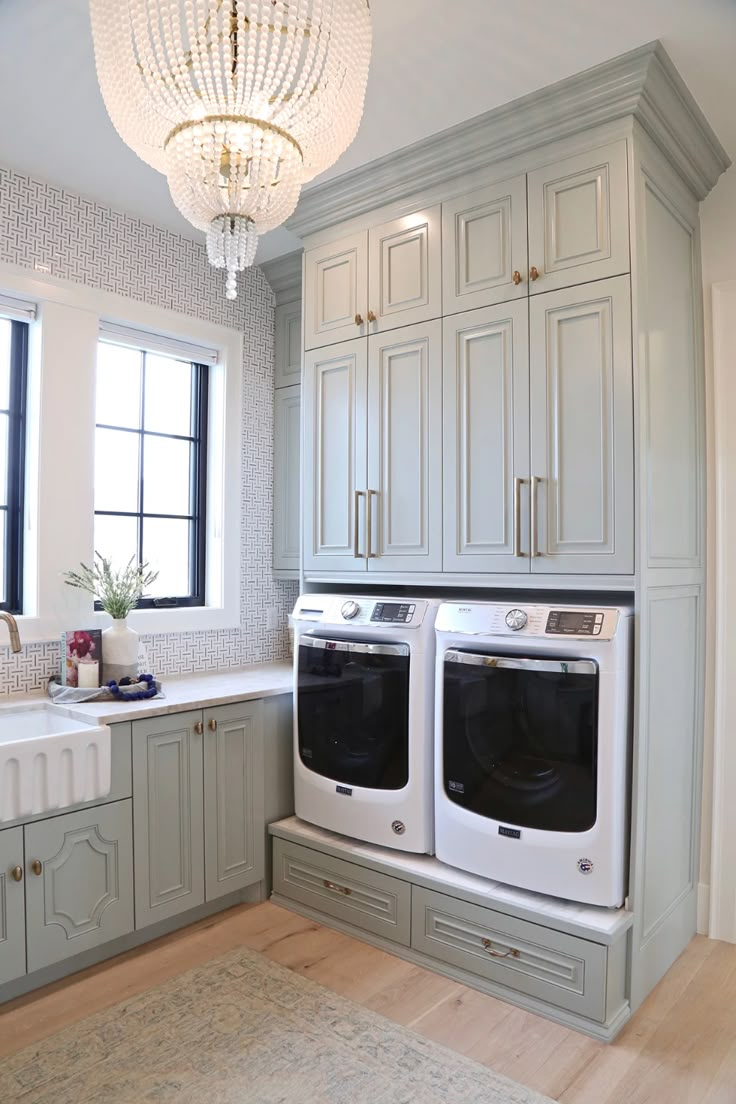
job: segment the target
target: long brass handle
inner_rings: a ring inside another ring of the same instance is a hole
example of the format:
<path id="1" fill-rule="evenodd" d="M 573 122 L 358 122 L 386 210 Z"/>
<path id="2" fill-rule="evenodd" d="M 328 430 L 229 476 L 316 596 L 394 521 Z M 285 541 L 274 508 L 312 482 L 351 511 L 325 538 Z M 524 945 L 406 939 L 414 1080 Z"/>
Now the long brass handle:
<path id="1" fill-rule="evenodd" d="M 354 521 L 353 544 L 353 550 L 354 558 L 365 558 L 363 553 L 360 552 L 359 543 L 359 510 L 360 500 L 366 493 L 361 490 L 355 490 L 354 495 Z"/>
<path id="2" fill-rule="evenodd" d="M 200 720 L 194 724 L 194 730 L 197 735 L 202 735 L 203 731 L 203 724 Z"/>
<path id="3" fill-rule="evenodd" d="M 372 497 L 375 494 L 378 498 L 378 491 L 368 489 L 366 492 L 366 558 L 376 558 L 378 554 L 372 551 L 372 516 L 373 512 L 372 505 L 373 500 Z"/>
<path id="4" fill-rule="evenodd" d="M 530 516 L 531 537 L 530 554 L 532 558 L 538 558 L 541 554 L 538 547 L 538 486 L 541 481 L 540 477 L 532 476 L 530 482 Z"/>
<path id="5" fill-rule="evenodd" d="M 355 324 L 359 327 L 363 325 L 364 319 L 360 313 L 356 313 L 354 317 Z"/>
<path id="6" fill-rule="evenodd" d="M 515 948 L 509 948 L 504 952 L 498 951 L 493 949 L 492 941 L 486 938 L 482 938 L 482 944 L 483 948 L 488 951 L 491 957 L 498 958 L 503 958 L 512 957 L 516 958 L 520 957 L 520 951 Z"/>
<path id="7" fill-rule="evenodd" d="M 367 319 L 369 323 L 377 322 L 377 316 L 374 311 L 369 309 L 367 313 Z"/>
<path id="8" fill-rule="evenodd" d="M 530 280 L 535 281 L 540 277 L 540 273 L 536 266 L 531 266 L 529 272 Z"/>
<path id="9" fill-rule="evenodd" d="M 515 270 L 512 275 L 512 282 L 517 286 L 522 282 L 522 278 L 521 273 L 517 270 Z"/>
<path id="10" fill-rule="evenodd" d="M 23 875 L 23 870 L 21 866 L 17 865 L 12 868 L 10 872 L 11 876 L 14 881 L 18 882 L 22 881 Z"/>
<path id="11" fill-rule="evenodd" d="M 208 722 L 208 726 L 211 731 L 216 731 L 218 726 L 216 718 L 211 718 Z"/>
<path id="12" fill-rule="evenodd" d="M 323 883 L 324 887 L 335 892 L 337 892 L 347 896 L 351 895 L 352 891 L 349 887 L 341 886 L 324 878 Z"/>
<path id="13" fill-rule="evenodd" d="M 40 876 L 42 872 L 42 864 L 40 860 L 36 859 L 31 862 L 31 869 L 34 875 Z"/>
<path id="14" fill-rule="evenodd" d="M 515 476 L 514 481 L 514 542 L 513 555 L 518 558 L 526 557 L 526 553 L 521 550 L 521 487 L 527 483 L 527 479 Z"/>

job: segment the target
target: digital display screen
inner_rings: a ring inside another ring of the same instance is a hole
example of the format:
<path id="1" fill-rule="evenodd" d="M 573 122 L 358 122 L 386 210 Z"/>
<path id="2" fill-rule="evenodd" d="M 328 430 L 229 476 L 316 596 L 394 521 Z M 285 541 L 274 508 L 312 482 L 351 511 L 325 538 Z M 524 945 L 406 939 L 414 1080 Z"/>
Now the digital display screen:
<path id="1" fill-rule="evenodd" d="M 383 603 L 380 608 L 381 616 L 385 619 L 398 617 L 401 610 L 401 605 L 397 604 Z M 404 613 L 406 609 L 404 606 Z"/>
<path id="2" fill-rule="evenodd" d="M 559 625 L 560 629 L 571 630 L 581 629 L 583 625 L 583 615 L 578 613 L 560 612 L 559 617 Z"/>

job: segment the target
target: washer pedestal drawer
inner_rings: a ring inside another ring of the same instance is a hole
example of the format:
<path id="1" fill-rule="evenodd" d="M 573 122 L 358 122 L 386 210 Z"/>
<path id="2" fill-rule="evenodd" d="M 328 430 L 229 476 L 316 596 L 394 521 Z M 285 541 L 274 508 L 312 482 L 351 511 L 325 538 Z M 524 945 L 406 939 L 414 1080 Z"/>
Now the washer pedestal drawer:
<path id="1" fill-rule="evenodd" d="M 606 985 L 607 947 L 414 885 L 412 892 L 412 948 L 516 991 L 601 1022 L 606 1018 Z"/>
<path id="2" fill-rule="evenodd" d="M 411 886 L 407 882 L 278 838 L 274 838 L 273 892 L 301 903 L 355 926 L 406 946 L 410 943 Z"/>

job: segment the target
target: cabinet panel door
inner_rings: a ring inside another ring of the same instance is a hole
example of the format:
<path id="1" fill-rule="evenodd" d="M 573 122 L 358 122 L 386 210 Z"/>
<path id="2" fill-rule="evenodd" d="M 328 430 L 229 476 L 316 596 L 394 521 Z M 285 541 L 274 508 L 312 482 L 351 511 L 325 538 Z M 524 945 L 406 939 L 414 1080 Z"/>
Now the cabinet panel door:
<path id="1" fill-rule="evenodd" d="M 133 931 L 133 885 L 132 814 L 130 799 L 91 809 L 36 822 L 25 827 L 27 942 L 29 973 L 83 952 Z M 35 862 L 41 863 L 38 875 L 32 867 Z"/>
<path id="2" fill-rule="evenodd" d="M 296 302 L 283 304 L 275 308 L 275 355 L 274 386 L 278 388 L 300 383 L 301 375 L 302 345 L 301 322 L 301 300 Z"/>
<path id="3" fill-rule="evenodd" d="M 366 539 L 369 571 L 440 571 L 442 567 L 441 451 L 442 379 L 441 321 L 435 321 L 369 338 L 368 399 L 368 532 Z"/>
<path id="4" fill-rule="evenodd" d="M 263 738 L 263 701 L 252 701 L 210 709 L 205 712 L 204 763 L 205 838 L 206 898 L 209 901 L 260 881 L 265 875 L 265 844 Z"/>
<path id="5" fill-rule="evenodd" d="M 370 230 L 368 242 L 369 271 L 368 307 L 376 316 L 375 321 L 369 322 L 369 333 L 374 334 L 440 317 L 442 312 L 441 245 L 441 208 L 437 206 L 414 214 L 394 219 Z"/>
<path id="6" fill-rule="evenodd" d="M 538 169 L 528 175 L 529 264 L 538 268 L 540 278 L 530 283 L 530 292 L 535 294 L 616 275 L 630 271 L 626 143 L 622 140 Z"/>
<path id="7" fill-rule="evenodd" d="M 520 176 L 472 192 L 442 204 L 443 280 L 443 314 L 448 315 L 515 299 L 524 298 L 528 296 L 526 177 Z M 519 273 L 520 283 L 513 283 L 514 272 Z"/>
<path id="8" fill-rule="evenodd" d="M 366 334 L 367 288 L 367 234 L 362 232 L 334 243 L 308 251 L 305 260 L 305 275 L 304 348 L 310 349 L 345 341 Z M 355 316 L 360 316 L 363 321 L 357 324 Z"/>
<path id="9" fill-rule="evenodd" d="M 0 985 L 26 974 L 25 871 L 22 827 L 0 831 Z M 11 872 L 19 866 L 23 874 L 22 880 L 16 882 Z"/>
<path id="10" fill-rule="evenodd" d="M 366 429 L 367 341 L 358 339 L 306 354 L 303 392 L 304 458 L 303 500 L 304 522 L 304 570 L 366 571 L 365 547 Z"/>
<path id="11" fill-rule="evenodd" d="M 532 492 L 539 508 L 536 539 L 532 522 L 532 542 L 540 554 L 531 560 L 534 573 L 633 573 L 633 406 L 630 293 L 628 276 L 553 293 L 532 300 L 530 318 L 531 440 L 532 475 L 540 480 Z"/>
<path id="12" fill-rule="evenodd" d="M 526 300 L 457 315 L 444 321 L 444 392 L 443 415 L 444 460 L 444 571 L 483 572 L 529 572 L 529 381 L 528 308 Z"/>
<path id="13" fill-rule="evenodd" d="M 195 730 L 202 713 L 193 711 L 133 722 L 133 765 L 134 831 L 136 854 L 135 877 L 136 927 L 138 929 L 196 907 L 204 902 L 203 785 L 203 760 L 202 735 Z"/>
<path id="14" fill-rule="evenodd" d="M 275 569 L 298 571 L 300 546 L 300 477 L 301 387 L 297 386 L 276 389 L 274 400 L 274 512 L 273 565 Z"/>

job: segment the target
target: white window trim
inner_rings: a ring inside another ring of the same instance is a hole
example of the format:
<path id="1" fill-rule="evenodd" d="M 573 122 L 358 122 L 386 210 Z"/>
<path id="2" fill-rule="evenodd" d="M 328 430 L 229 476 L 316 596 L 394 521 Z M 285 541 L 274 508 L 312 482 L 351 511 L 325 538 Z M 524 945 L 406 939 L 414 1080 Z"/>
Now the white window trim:
<path id="1" fill-rule="evenodd" d="M 120 296 L 0 262 L 0 292 L 37 304 L 37 318 L 30 323 L 26 514 L 24 562 L 25 613 L 18 618 L 23 642 L 49 641 L 71 628 L 107 627 L 110 616 L 94 611 L 93 598 L 64 584 L 62 573 L 92 559 L 94 535 L 93 456 L 95 424 L 95 366 L 101 322 L 113 319 L 130 327 L 217 351 L 217 363 L 210 368 L 207 537 L 207 606 L 133 611 L 129 624 L 141 633 L 151 634 L 233 628 L 240 626 L 241 585 L 240 578 L 242 443 L 241 409 L 243 336 L 241 332 Z"/>

